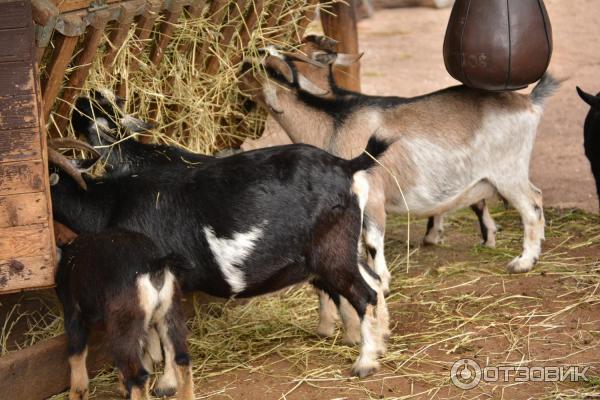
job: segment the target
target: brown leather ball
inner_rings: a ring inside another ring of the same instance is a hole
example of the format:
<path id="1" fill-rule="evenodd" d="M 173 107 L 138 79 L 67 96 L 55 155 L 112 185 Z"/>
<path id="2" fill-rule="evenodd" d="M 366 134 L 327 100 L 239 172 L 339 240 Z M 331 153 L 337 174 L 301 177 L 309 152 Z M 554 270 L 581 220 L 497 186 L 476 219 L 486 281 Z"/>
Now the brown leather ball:
<path id="1" fill-rule="evenodd" d="M 546 71 L 549 65 L 553 48 L 551 24 L 543 0 L 456 0 L 451 15 L 446 34 L 444 45 L 444 58 L 447 70 L 454 78 L 471 87 L 495 91 L 520 89 L 539 80 Z"/>

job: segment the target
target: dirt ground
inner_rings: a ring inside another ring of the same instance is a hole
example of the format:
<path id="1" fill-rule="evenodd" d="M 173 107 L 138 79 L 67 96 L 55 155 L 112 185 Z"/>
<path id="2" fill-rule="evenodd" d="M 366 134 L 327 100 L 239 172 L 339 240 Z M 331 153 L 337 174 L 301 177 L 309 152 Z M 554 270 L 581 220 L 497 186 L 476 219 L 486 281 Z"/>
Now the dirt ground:
<path id="1" fill-rule="evenodd" d="M 545 0 L 554 30 L 554 53 L 550 69 L 558 78 L 568 78 L 558 93 L 549 102 L 539 131 L 533 156 L 531 171 L 532 181 L 543 190 L 545 205 L 560 207 L 576 207 L 592 211 L 598 210 L 593 178 L 583 151 L 583 122 L 589 107 L 582 102 L 576 93 L 575 86 L 579 85 L 589 92 L 597 93 L 600 89 L 600 45 L 596 43 L 600 35 L 600 2 L 596 0 Z M 409 96 L 430 92 L 456 83 L 445 70 L 442 53 L 443 40 L 450 9 L 438 10 L 426 8 L 380 10 L 370 19 L 361 21 L 359 25 L 361 50 L 365 52 L 362 62 L 362 92 L 373 94 Z"/>

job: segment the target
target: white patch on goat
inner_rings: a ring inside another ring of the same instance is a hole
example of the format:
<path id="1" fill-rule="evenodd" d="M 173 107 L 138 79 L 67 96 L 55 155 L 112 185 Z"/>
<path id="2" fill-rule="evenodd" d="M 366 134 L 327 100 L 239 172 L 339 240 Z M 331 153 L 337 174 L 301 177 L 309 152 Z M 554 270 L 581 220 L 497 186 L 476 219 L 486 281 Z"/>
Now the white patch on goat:
<path id="1" fill-rule="evenodd" d="M 366 171 L 359 171 L 353 175 L 353 181 L 351 191 L 357 196 L 360 210 L 361 220 L 361 236 L 362 234 L 362 230 L 364 214 L 364 210 L 366 205 L 368 201 L 369 193 L 369 184 L 368 175 Z"/>
<path id="2" fill-rule="evenodd" d="M 99 131 L 109 132 L 111 131 L 110 126 L 110 125 L 107 119 L 103 117 L 98 117 L 94 119 L 95 123 L 95 125 L 101 130 Z"/>
<path id="3" fill-rule="evenodd" d="M 231 291 L 235 294 L 242 292 L 246 287 L 244 272 L 239 267 L 243 265 L 246 259 L 252 252 L 256 243 L 263 235 L 263 224 L 254 227 L 245 233 L 235 232 L 231 238 L 217 238 L 214 231 L 211 227 L 204 227 L 204 232 L 210 248 L 227 282 L 231 286 Z"/>
<path id="4" fill-rule="evenodd" d="M 151 281 L 148 272 L 137 276 L 137 289 L 139 304 L 144 313 L 144 317 L 145 327 L 148 327 L 156 309 L 160 302 L 159 295 L 159 291 L 154 286 Z"/>
<path id="5" fill-rule="evenodd" d="M 335 304 L 328 294 L 321 290 L 317 290 L 319 297 L 319 317 L 320 315 L 319 323 L 317 329 L 317 334 L 324 337 L 330 337 L 334 335 L 336 319 L 337 319 L 337 309 Z"/>

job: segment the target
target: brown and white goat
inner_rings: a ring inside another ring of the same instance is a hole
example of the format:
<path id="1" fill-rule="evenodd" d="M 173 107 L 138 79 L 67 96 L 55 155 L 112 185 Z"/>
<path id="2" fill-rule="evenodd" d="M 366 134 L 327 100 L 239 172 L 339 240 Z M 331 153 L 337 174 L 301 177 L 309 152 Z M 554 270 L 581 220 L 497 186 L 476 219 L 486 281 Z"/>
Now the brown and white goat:
<path id="1" fill-rule="evenodd" d="M 356 54 L 342 54 L 335 51 L 337 42 L 323 36 L 310 35 L 304 38 L 300 51 L 315 61 L 321 64 L 321 67 L 295 59 L 286 59 L 297 70 L 298 86 L 311 93 L 324 98 L 334 99 L 338 96 L 343 96 L 351 93 L 340 88 L 336 85 L 332 71 L 335 66 L 348 66 L 358 61 L 362 55 Z M 275 119 L 268 119 L 265 132 L 260 139 L 246 142 L 243 147 L 246 150 L 288 143 L 308 143 L 325 149 L 340 157 L 350 157 L 357 144 L 362 142 L 369 135 L 369 131 L 356 129 L 350 135 L 338 136 L 335 128 L 322 135 L 323 131 L 314 131 L 310 129 L 303 129 L 297 126 L 295 116 L 291 115 L 290 110 L 281 114 L 271 108 L 267 107 Z M 484 200 L 470 206 L 478 218 L 484 245 L 488 247 L 495 247 L 496 239 L 496 226 Z M 424 244 L 429 245 L 439 244 L 442 240 L 444 215 L 440 214 L 429 217 Z M 387 288 L 390 283 L 385 281 L 389 275 L 382 252 L 379 252 L 384 261 L 379 263 L 379 271 Z M 275 99 L 271 102 L 276 104 L 275 91 L 270 91 L 258 94 L 257 100 L 264 105 L 265 101 L 260 101 L 262 97 Z M 269 63 L 278 61 L 272 59 L 266 61 L 265 67 Z M 270 50 L 277 55 L 277 49 Z M 283 122 L 282 126 L 273 121 Z"/>
<path id="2" fill-rule="evenodd" d="M 376 132 L 393 143 L 381 161 L 396 177 L 406 199 L 406 206 L 393 178 L 383 167 L 370 170 L 370 194 L 365 213 L 367 247 L 374 259 L 374 269 L 386 281 L 389 276 L 383 255 L 383 238 L 386 210 L 402 213 L 409 211 L 416 216 L 438 215 L 473 204 L 499 194 L 520 212 L 525 228 L 524 252 L 509 263 L 508 268 L 511 272 L 529 272 L 540 257 L 544 228 L 541 192 L 529 182 L 529 163 L 536 133 L 546 100 L 559 84 L 549 74 L 543 77 L 531 94 L 485 92 L 460 86 L 413 98 L 370 96 L 338 89 L 328 99 L 327 90 L 319 89 L 296 69 L 291 60 L 271 48 L 263 61 L 268 77 L 246 74 L 242 83 L 246 89 L 254 92 L 254 98 L 266 107 L 293 140 L 309 137 L 313 144 L 349 158 L 364 147 L 365 132 Z"/>
<path id="3" fill-rule="evenodd" d="M 104 328 L 115 365 L 119 370 L 120 388 L 123 395 L 135 400 L 146 397 L 149 374 L 152 370 L 153 362 L 161 359 L 160 346 L 162 342 L 165 358 L 165 373 L 159 380 L 154 391 L 157 396 L 168 396 L 177 391 L 177 399 L 190 400 L 194 398 L 191 366 L 186 343 L 187 330 L 181 308 L 181 292 L 172 268 L 187 268 L 187 262 L 178 256 L 160 257 L 158 249 L 150 239 L 142 234 L 120 229 L 111 229 L 98 233 L 83 233 L 63 248 L 56 278 L 58 295 L 63 305 L 71 376 L 70 400 L 84 400 L 88 398 L 88 376 L 86 366 L 89 333 L 93 327 L 100 326 Z"/>

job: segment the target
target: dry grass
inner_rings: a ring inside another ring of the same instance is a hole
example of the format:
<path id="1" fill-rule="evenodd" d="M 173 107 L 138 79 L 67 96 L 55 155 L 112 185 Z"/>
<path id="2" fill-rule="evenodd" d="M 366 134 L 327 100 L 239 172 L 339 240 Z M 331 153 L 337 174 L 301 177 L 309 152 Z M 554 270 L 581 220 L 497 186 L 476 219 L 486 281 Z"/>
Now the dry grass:
<path id="1" fill-rule="evenodd" d="M 451 386 L 449 369 L 452 363 L 460 358 L 473 358 L 483 365 L 592 365 L 591 377 L 599 376 L 600 332 L 600 217 L 577 211 L 547 210 L 548 228 L 544 256 L 534 272 L 526 275 L 506 275 L 505 263 L 520 252 L 522 232 L 516 212 L 496 208 L 493 214 L 501 226 L 497 249 L 487 249 L 477 245 L 476 221 L 470 213 L 462 212 L 452 217 L 447 225 L 447 244 L 434 248 L 420 248 L 416 242 L 411 244 L 411 269 L 406 275 L 404 218 L 389 218 L 387 241 L 388 259 L 394 274 L 393 289 L 388 299 L 393 321 L 393 333 L 382 371 L 370 379 L 360 380 L 348 377 L 349 367 L 358 354 L 358 349 L 340 344 L 340 337 L 325 339 L 316 337 L 317 307 L 316 297 L 310 288 L 290 289 L 276 295 L 252 299 L 242 304 L 196 304 L 196 317 L 189 321 L 192 332 L 190 343 L 199 398 L 241 398 L 247 393 L 264 390 L 240 377 L 244 377 L 274 388 L 265 398 L 441 398 L 505 398 L 583 399 L 600 397 L 600 380 L 596 377 L 589 383 L 565 384 L 548 384 L 515 383 L 483 384 L 471 391 L 463 392 Z M 112 391 L 115 376 L 109 371 L 91 382 L 96 394 L 101 399 Z M 418 221 L 412 225 L 420 239 L 422 221 Z"/>
<path id="2" fill-rule="evenodd" d="M 301 34 L 299 26 L 308 11 L 314 11 L 314 5 L 308 5 L 306 0 L 287 0 L 278 18 L 273 19 L 272 13 L 279 1 L 275 0 L 266 0 L 261 14 L 247 44 L 242 43 L 241 33 L 245 22 L 239 15 L 248 15 L 249 9 L 238 10 L 238 1 L 226 2 L 224 19 L 216 25 L 207 11 L 199 18 L 181 18 L 174 27 L 173 37 L 166 50 L 164 58 L 157 66 L 150 61 L 150 44 L 140 42 L 135 35 L 135 25 L 129 32 L 125 43 L 119 50 L 114 62 L 108 67 L 102 64 L 102 55 L 110 48 L 106 41 L 110 31 L 106 32 L 105 42 L 101 46 L 84 87 L 83 95 L 90 89 L 108 89 L 117 91 L 127 99 L 126 109 L 141 118 L 155 123 L 157 128 L 148 133 L 150 141 L 171 144 L 178 144 L 198 153 L 211 154 L 221 149 L 238 145 L 247 137 L 256 138 L 262 133 L 266 116 L 265 112 L 256 107 L 252 108 L 239 88 L 240 69 L 244 56 L 257 56 L 259 48 L 274 45 L 290 48 L 299 43 Z M 216 71 L 208 73 L 206 63 L 211 56 L 219 61 Z M 234 33 L 230 42 L 221 43 L 223 32 L 234 27 Z M 146 50 L 137 57 L 133 49 L 142 45 Z M 60 116 L 53 113 L 48 124 L 55 124 Z M 255 2 L 242 2 L 247 7 L 255 7 Z M 70 128 L 61 135 L 73 135 Z M 154 41 L 158 35 L 156 31 L 149 41 Z M 267 26 L 274 21 L 275 26 Z"/>

